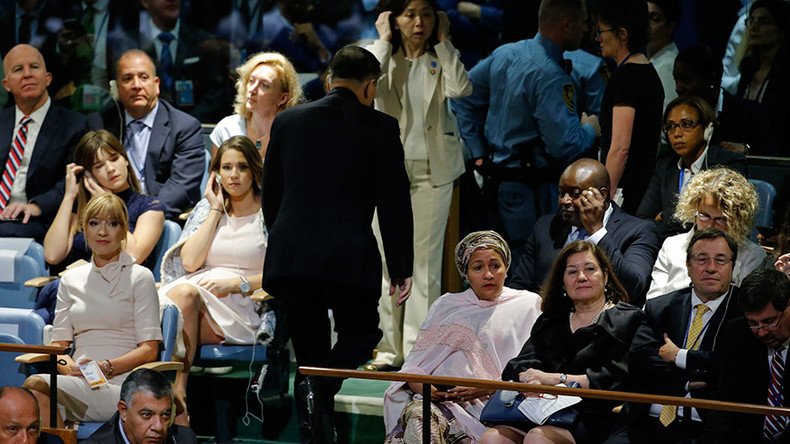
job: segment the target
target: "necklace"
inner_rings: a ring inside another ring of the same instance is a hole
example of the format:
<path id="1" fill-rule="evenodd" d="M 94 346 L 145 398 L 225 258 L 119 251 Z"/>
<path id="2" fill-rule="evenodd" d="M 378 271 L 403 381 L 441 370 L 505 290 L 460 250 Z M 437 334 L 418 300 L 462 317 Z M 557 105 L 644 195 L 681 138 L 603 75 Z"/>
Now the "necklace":
<path id="1" fill-rule="evenodd" d="M 601 316 L 604 311 L 615 306 L 611 301 L 607 301 L 602 308 L 588 325 L 592 325 L 597 323 Z M 571 311 L 569 314 L 569 324 L 572 332 L 577 331 L 573 327 L 573 316 L 575 313 L 575 311 Z"/>

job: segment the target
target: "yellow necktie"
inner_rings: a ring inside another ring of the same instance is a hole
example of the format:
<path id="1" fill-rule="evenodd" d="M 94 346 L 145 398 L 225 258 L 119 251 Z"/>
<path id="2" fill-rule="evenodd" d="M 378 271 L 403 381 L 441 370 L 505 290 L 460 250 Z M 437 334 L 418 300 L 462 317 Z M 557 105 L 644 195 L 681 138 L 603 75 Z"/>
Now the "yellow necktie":
<path id="1" fill-rule="evenodd" d="M 695 314 L 688 332 L 684 348 L 687 350 L 697 350 L 700 345 L 699 337 L 702 332 L 704 326 L 703 317 L 710 309 L 704 304 L 699 304 L 695 306 Z M 666 427 L 676 420 L 677 412 L 677 406 L 671 405 L 665 405 L 662 409 L 659 417 L 660 423 Z"/>

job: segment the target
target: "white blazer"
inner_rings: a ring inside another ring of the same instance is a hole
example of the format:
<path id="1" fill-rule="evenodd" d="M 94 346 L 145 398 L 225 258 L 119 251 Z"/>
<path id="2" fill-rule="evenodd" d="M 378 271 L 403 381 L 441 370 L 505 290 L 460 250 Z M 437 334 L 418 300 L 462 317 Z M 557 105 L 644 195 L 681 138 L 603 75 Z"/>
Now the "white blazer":
<path id="1" fill-rule="evenodd" d="M 429 65 L 433 66 L 432 62 L 436 62 L 436 66 L 425 73 L 425 104 L 424 129 L 431 174 L 431 183 L 436 187 L 452 182 L 464 172 L 464 164 L 462 150 L 455 117 L 450 110 L 448 99 L 465 97 L 472 93 L 472 84 L 454 46 L 448 40 L 434 45 L 435 55 L 428 51 Z M 383 77 L 378 81 L 375 108 L 392 116 L 399 120 L 402 140 L 404 140 L 405 123 L 400 122 L 403 106 L 399 85 L 393 85 L 393 72 L 399 63 L 406 63 L 402 50 L 392 55 L 392 46 L 388 41 L 378 40 L 365 48 L 374 54 L 381 64 Z"/>

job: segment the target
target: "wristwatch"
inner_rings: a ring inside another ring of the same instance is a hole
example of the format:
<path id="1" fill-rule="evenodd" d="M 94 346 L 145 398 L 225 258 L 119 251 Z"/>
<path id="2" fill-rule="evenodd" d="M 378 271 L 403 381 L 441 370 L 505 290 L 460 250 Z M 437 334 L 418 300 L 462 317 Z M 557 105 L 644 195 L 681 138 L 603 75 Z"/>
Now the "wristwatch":
<path id="1" fill-rule="evenodd" d="M 568 376 L 566 375 L 568 374 L 562 373 L 559 378 L 559 384 L 565 384 L 567 380 Z"/>
<path id="2" fill-rule="evenodd" d="M 241 282 L 239 285 L 240 290 L 243 296 L 249 296 L 251 289 L 251 285 L 247 278 L 245 276 L 241 276 Z"/>

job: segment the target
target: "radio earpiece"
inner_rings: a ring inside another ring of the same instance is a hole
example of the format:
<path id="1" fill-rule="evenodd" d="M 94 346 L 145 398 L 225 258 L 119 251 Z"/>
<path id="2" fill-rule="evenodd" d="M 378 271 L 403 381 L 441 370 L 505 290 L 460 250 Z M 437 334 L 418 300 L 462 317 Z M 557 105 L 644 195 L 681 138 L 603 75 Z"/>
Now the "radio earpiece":
<path id="1" fill-rule="evenodd" d="M 706 144 L 709 144 L 712 138 L 714 127 L 712 122 L 711 122 L 709 123 L 708 123 L 704 130 L 703 135 L 703 139 L 705 140 Z"/>
<path id="2" fill-rule="evenodd" d="M 219 175 L 220 174 L 216 174 L 215 176 L 215 180 L 216 184 L 221 185 L 221 179 Z"/>

